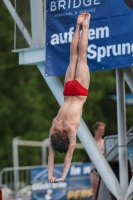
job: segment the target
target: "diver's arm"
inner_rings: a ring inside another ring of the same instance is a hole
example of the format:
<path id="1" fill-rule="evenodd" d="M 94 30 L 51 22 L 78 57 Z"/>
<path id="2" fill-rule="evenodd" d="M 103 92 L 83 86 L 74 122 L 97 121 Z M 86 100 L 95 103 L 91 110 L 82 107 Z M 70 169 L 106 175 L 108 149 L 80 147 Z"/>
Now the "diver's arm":
<path id="1" fill-rule="evenodd" d="M 62 181 L 66 178 L 68 172 L 71 164 L 72 156 L 73 158 L 73 153 L 75 148 L 76 142 L 76 136 L 75 136 L 71 138 L 70 141 L 69 147 L 64 160 L 64 166 L 63 170 L 62 175 L 61 177 L 56 179 L 57 182 Z"/>
<path id="2" fill-rule="evenodd" d="M 48 180 L 49 182 L 53 182 L 57 180 L 56 179 L 53 175 L 54 165 L 54 159 L 55 153 L 53 148 L 51 144 L 51 140 L 49 137 L 49 148 L 48 163 Z"/>

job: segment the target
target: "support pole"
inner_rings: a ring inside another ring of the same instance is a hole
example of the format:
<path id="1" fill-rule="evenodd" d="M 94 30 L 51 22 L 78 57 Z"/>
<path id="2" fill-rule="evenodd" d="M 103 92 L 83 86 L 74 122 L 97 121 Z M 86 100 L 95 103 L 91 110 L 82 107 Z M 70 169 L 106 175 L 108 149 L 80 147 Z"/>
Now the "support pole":
<path id="1" fill-rule="evenodd" d="M 131 68 L 125 68 L 124 71 L 124 78 L 126 81 L 132 93 L 133 93 L 133 69 Z"/>
<path id="2" fill-rule="evenodd" d="M 117 117 L 118 123 L 117 121 L 118 127 L 118 143 L 119 161 L 119 170 L 120 180 L 120 184 L 125 194 L 124 194 L 125 196 L 127 191 L 128 185 L 128 174 L 127 157 L 127 145 L 126 128 L 126 121 L 125 96 L 125 91 L 124 74 L 124 69 L 116 69 L 116 84 L 117 102 Z"/>
<path id="3" fill-rule="evenodd" d="M 127 194 L 124 200 L 132 200 L 133 198 L 133 178 L 132 178 L 129 185 L 128 189 Z"/>
<path id="4" fill-rule="evenodd" d="M 12 142 L 13 150 L 13 160 L 14 174 L 14 189 L 15 193 L 14 196 L 17 197 L 17 192 L 19 188 L 19 174 L 18 170 L 15 169 L 18 168 L 19 164 L 18 157 L 18 138 L 14 138 Z"/>

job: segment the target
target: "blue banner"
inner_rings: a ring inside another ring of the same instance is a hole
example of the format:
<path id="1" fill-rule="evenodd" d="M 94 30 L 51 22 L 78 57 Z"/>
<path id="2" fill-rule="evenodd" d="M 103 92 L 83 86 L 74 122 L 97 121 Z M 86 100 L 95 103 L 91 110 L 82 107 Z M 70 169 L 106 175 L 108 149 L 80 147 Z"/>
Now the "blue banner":
<path id="1" fill-rule="evenodd" d="M 47 14 L 46 15 L 46 59 L 45 76 L 55 76 L 64 75 L 68 66 L 69 62 L 70 52 L 70 43 L 75 30 L 77 18 L 78 15 L 83 12 L 89 12 L 91 15 L 91 19 L 90 26 L 89 30 L 87 55 L 90 71 L 103 70 L 107 70 L 116 68 L 120 68 L 129 67 L 133 65 L 133 1 L 129 0 L 119 0 L 115 1 L 109 0 L 47 0 L 46 3 Z"/>
<path id="2" fill-rule="evenodd" d="M 31 200 L 66 200 L 64 199 L 71 200 L 80 200 L 91 200 L 92 196 L 92 190 L 90 182 L 90 172 L 91 166 L 90 168 L 91 163 L 79 163 L 81 164 L 75 163 L 77 164 L 71 164 L 68 174 L 66 178 L 63 182 L 53 183 L 48 183 L 48 172 L 47 167 L 43 167 L 32 169 L 30 174 L 31 176 L 31 189 L 32 193 Z M 63 165 L 55 165 L 54 170 L 54 176 L 56 177 L 60 177 L 62 173 L 63 167 Z"/>

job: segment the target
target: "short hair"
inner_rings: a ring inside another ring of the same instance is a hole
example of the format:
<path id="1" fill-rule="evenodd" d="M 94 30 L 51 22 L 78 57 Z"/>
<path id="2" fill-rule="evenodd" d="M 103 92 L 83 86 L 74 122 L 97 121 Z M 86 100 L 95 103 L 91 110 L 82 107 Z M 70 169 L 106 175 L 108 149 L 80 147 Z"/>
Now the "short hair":
<path id="1" fill-rule="evenodd" d="M 68 149 L 69 143 L 68 134 L 65 132 L 61 132 L 58 131 L 54 132 L 51 136 L 51 144 L 54 150 L 59 152 L 62 153 L 66 153 Z"/>
<path id="2" fill-rule="evenodd" d="M 98 129 L 99 126 L 103 126 L 106 127 L 106 124 L 102 122 L 96 122 L 93 126 L 93 131 Z"/>

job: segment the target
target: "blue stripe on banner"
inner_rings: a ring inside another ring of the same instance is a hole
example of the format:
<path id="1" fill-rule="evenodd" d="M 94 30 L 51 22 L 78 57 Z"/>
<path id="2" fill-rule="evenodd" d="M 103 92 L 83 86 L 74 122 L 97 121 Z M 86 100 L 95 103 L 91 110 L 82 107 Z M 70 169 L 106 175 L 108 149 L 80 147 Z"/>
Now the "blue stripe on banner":
<path id="1" fill-rule="evenodd" d="M 70 52 L 70 43 L 75 30 L 77 17 L 81 12 L 87 12 L 91 13 L 91 20 L 88 39 L 89 39 L 89 43 L 87 51 L 88 64 L 91 71 L 102 70 L 107 70 L 117 68 L 129 67 L 129 66 L 133 65 L 133 5 L 132 1 L 126 0 L 117 0 L 117 2 L 110 0 L 59 0 L 55 0 L 51 1 L 47 0 L 46 6 L 48 11 L 47 13 L 46 34 L 47 47 L 46 48 L 46 59 L 45 76 L 55 76 L 64 75 L 68 66 L 69 62 Z"/>

